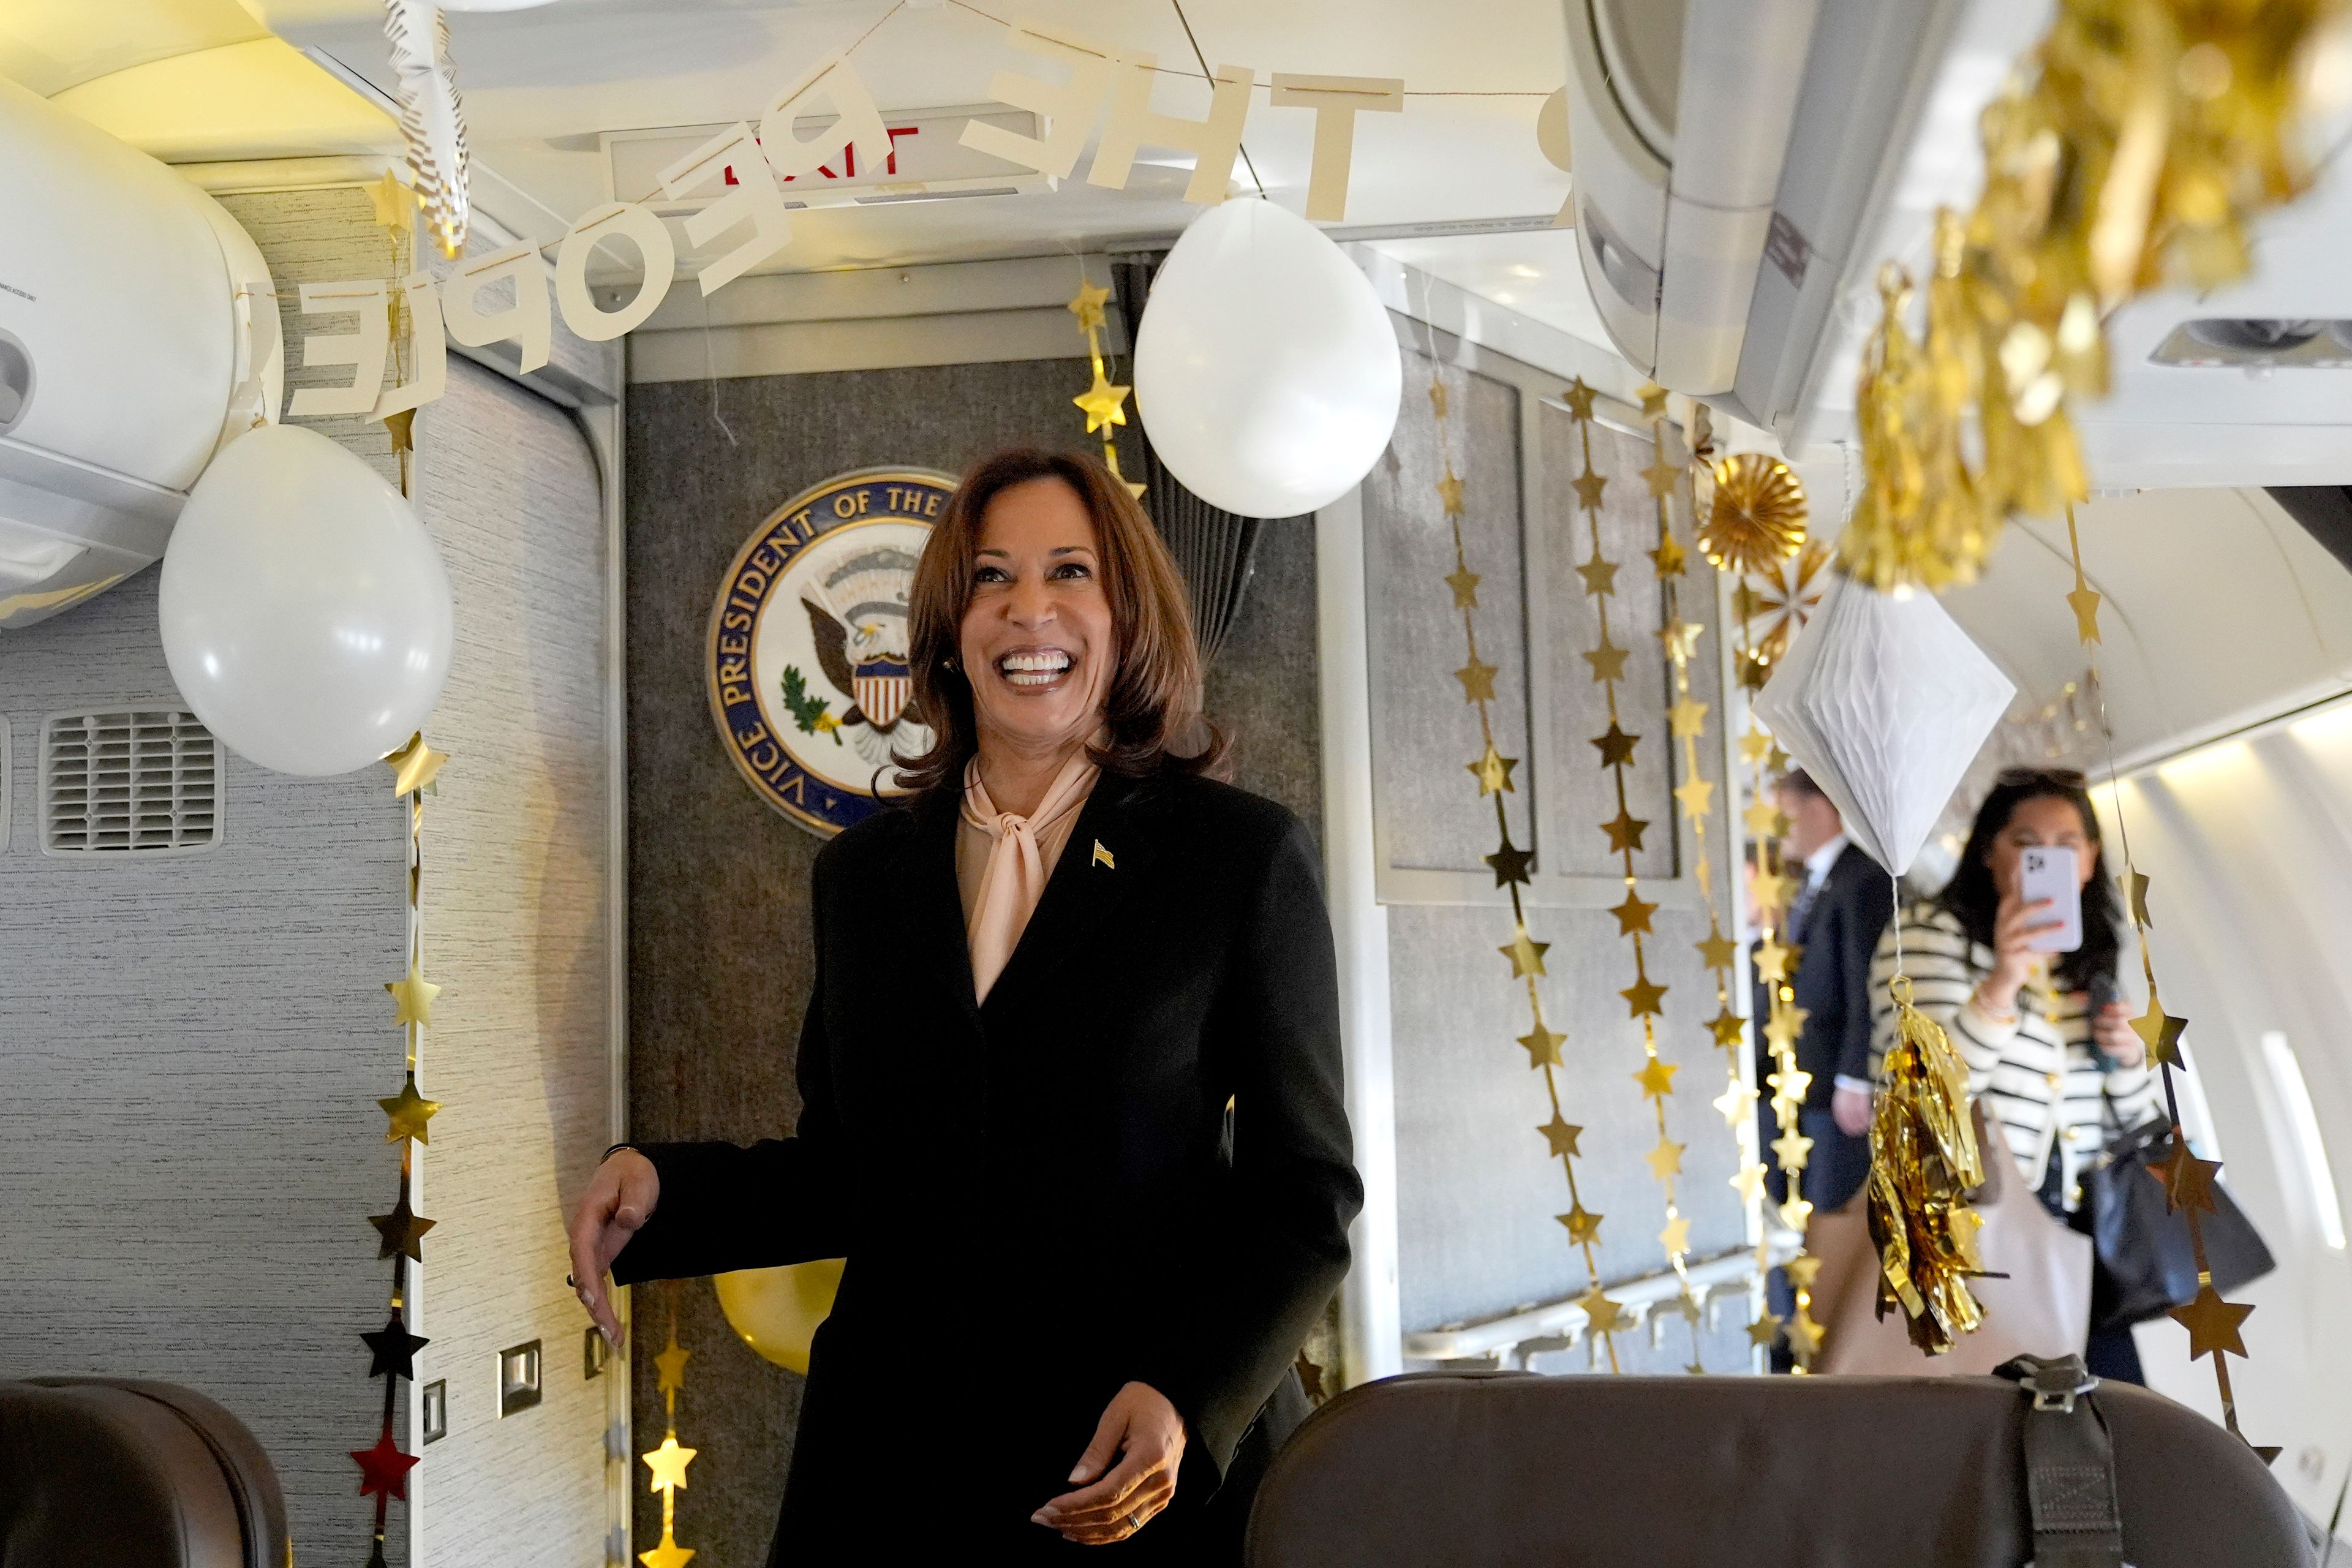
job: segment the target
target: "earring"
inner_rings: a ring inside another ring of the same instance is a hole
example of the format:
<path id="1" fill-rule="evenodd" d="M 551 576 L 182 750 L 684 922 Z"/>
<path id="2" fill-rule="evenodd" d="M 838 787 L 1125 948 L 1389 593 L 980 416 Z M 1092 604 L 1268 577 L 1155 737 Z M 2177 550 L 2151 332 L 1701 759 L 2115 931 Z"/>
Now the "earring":
<path id="1" fill-rule="evenodd" d="M 954 670 L 957 667 L 957 661 L 952 655 L 943 659 L 943 668 L 950 670 Z"/>

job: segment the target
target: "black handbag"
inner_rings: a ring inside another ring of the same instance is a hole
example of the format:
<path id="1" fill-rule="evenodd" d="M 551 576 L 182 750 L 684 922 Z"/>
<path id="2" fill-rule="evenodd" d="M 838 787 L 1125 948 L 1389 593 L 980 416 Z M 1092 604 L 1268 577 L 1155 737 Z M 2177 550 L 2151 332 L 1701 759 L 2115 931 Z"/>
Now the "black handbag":
<path id="1" fill-rule="evenodd" d="M 2192 1301 L 2199 1289 L 2198 1272 L 2186 1215 L 2169 1210 L 2164 1185 L 2155 1173 L 2171 1155 L 2176 1129 L 2161 1111 L 2129 1131 L 2116 1126 L 2111 1105 L 2104 1105 L 2111 1130 L 2105 1157 L 2084 1175 L 2078 1221 L 2084 1221 L 2095 1247 L 2091 1321 L 2094 1332 L 2126 1328 Z M 2256 1230 L 2223 1185 L 2210 1187 L 2215 1208 L 2200 1216 L 2202 1238 L 2214 1289 L 2227 1295 L 2275 1268 L 2274 1259 Z"/>

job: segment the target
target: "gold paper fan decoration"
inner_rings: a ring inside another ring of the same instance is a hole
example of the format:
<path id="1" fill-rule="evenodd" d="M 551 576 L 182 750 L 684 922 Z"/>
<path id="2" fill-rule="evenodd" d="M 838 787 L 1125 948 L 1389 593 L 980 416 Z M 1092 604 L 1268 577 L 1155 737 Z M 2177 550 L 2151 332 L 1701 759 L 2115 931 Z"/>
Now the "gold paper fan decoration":
<path id="1" fill-rule="evenodd" d="M 1821 541 L 1808 539 L 1796 554 L 1758 574 L 1757 582 L 1741 584 L 1741 608 L 1748 620 L 1755 653 L 1761 663 L 1769 665 L 1782 659 L 1795 637 L 1814 613 L 1829 583 L 1825 570 L 1832 553 Z"/>
<path id="2" fill-rule="evenodd" d="M 1786 463 L 1762 453 L 1734 453 L 1714 466 L 1715 491 L 1706 521 L 1696 530 L 1696 543 L 1717 568 L 1744 574 L 1772 574 L 1804 544 L 1807 512 L 1802 484 Z"/>

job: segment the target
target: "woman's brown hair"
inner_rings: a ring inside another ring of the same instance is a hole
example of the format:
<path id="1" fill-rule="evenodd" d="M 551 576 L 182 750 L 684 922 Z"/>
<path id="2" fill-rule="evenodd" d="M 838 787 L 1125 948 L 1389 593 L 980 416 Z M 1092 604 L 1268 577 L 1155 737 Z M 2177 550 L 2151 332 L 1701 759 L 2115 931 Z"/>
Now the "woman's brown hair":
<path id="1" fill-rule="evenodd" d="M 1168 773 L 1226 777 L 1227 742 L 1202 715 L 1202 672 L 1182 578 L 1152 522 L 1123 483 L 1092 455 L 1017 447 L 982 459 L 964 475 L 928 542 L 916 570 L 910 602 L 913 705 L 935 739 L 929 752 L 898 759 L 900 786 L 917 792 L 961 787 L 964 767 L 978 747 L 972 693 L 965 672 L 955 667 L 961 622 L 971 602 L 986 511 L 1001 492 L 1034 479 L 1058 479 L 1081 499 L 1095 529 L 1103 586 L 1111 613 L 1118 658 L 1104 697 L 1108 742 L 1092 753 L 1104 771 L 1135 777 Z"/>

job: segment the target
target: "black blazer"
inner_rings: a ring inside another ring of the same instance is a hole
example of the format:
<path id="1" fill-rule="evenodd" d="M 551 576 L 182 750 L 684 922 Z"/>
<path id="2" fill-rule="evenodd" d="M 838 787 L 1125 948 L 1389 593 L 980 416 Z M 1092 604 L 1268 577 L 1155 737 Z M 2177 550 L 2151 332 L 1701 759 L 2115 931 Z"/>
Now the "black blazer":
<path id="1" fill-rule="evenodd" d="M 953 864 L 958 797 L 947 790 L 863 822 L 820 852 L 813 881 L 817 974 L 796 1061 L 803 1110 L 794 1137 L 757 1143 L 641 1144 L 661 1176 L 657 1211 L 615 1260 L 621 1283 L 845 1256 L 838 1302 L 815 1340 L 775 1552 L 804 1562 L 813 1544 L 873 1545 L 910 1526 L 925 1543 L 1052 1556 L 1073 1548 L 1027 1517 L 1063 1490 L 1111 1394 L 1131 1379 L 1159 1389 L 1192 1431 L 1176 1506 L 1119 1550 L 1179 1545 L 1183 1517 L 1215 1488 L 1348 1267 L 1347 1226 L 1362 1203 L 1343 1107 L 1335 957 L 1312 839 L 1282 806 L 1209 780 L 1104 775 L 1083 809 L 1035 913 L 984 1005 L 976 1005 Z"/>
<path id="2" fill-rule="evenodd" d="M 1828 1108 L 1837 1075 L 1869 1082 L 1872 1017 L 1870 966 L 1874 949 L 1894 911 L 1893 888 L 1889 877 L 1864 851 L 1851 843 L 1832 864 L 1808 911 L 1804 930 L 1796 935 L 1803 949 L 1794 979 L 1795 1005 L 1809 1013 L 1796 1049 L 1800 1068 L 1813 1075 L 1806 1101 L 1811 1109 Z"/>

